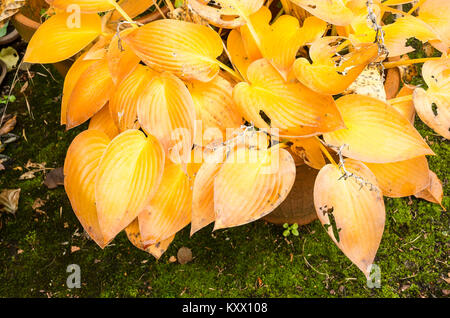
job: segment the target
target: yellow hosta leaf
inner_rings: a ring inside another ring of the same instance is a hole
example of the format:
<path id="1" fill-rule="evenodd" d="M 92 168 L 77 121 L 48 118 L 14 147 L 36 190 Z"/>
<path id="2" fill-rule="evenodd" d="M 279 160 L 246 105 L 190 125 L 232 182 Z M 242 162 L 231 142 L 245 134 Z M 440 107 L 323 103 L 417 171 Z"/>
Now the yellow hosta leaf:
<path id="1" fill-rule="evenodd" d="M 111 139 L 112 139 L 119 134 L 119 130 L 111 116 L 110 109 L 109 105 L 105 105 L 104 107 L 91 118 L 88 129 L 94 129 L 99 130 L 103 132 Z"/>
<path id="2" fill-rule="evenodd" d="M 66 13 L 58 13 L 44 22 L 34 34 L 29 43 L 24 58 L 24 62 L 35 63 L 55 63 L 69 58 L 80 51 L 101 34 L 101 18 L 96 14 L 80 14 L 79 20 Z"/>
<path id="3" fill-rule="evenodd" d="M 428 0 L 421 3 L 419 13 L 417 17 L 429 25 L 437 35 L 447 49 L 446 52 L 450 45 L 450 23 L 449 19 L 450 13 L 450 7 L 448 1 L 444 0 Z"/>
<path id="4" fill-rule="evenodd" d="M 428 163 L 425 156 L 421 156 L 415 158 L 397 162 L 380 164 L 372 163 L 365 163 L 366 165 L 376 177 L 379 186 L 385 196 L 392 197 L 403 197 L 413 195 L 427 187 L 430 184 Z"/>
<path id="5" fill-rule="evenodd" d="M 386 93 L 383 84 L 383 79 L 377 66 L 368 65 L 359 75 L 353 82 L 342 94 L 356 94 L 374 97 L 383 101 L 386 101 Z"/>
<path id="6" fill-rule="evenodd" d="M 72 90 L 67 104 L 66 127 L 68 130 L 83 123 L 100 110 L 108 101 L 114 88 L 106 59 L 101 60 L 97 60 L 87 68 L 85 70 L 78 79 Z"/>
<path id="7" fill-rule="evenodd" d="M 430 26 L 420 19 L 410 15 L 405 15 L 405 16 L 398 18 L 395 22 L 382 27 L 385 34 L 384 41 L 386 47 L 389 53 L 389 57 L 399 56 L 411 52 L 415 49 L 406 45 L 407 39 L 414 37 L 423 42 L 426 42 L 432 40 L 437 39 L 437 36 Z M 367 30 L 360 34 L 351 35 L 350 37 L 360 42 L 373 42 L 376 34 L 374 30 Z"/>
<path id="8" fill-rule="evenodd" d="M 139 15 L 144 12 L 148 9 L 153 5 L 155 4 L 155 0 L 120 0 L 119 4 L 123 10 L 127 13 L 130 18 L 133 18 Z M 111 17 L 111 21 L 122 20 L 124 19 L 122 15 L 117 11 L 114 11 Z"/>
<path id="9" fill-rule="evenodd" d="M 283 79 L 271 64 L 265 58 L 254 62 L 249 68 L 247 74 L 250 84 L 243 82 L 236 85 L 233 91 L 233 98 L 246 120 L 253 123 L 260 128 L 278 128 L 282 136 L 312 136 L 344 127 L 340 115 L 331 96 L 319 94 L 298 83 L 285 83 Z"/>
<path id="10" fill-rule="evenodd" d="M 95 189 L 96 206 L 102 232 L 106 240 L 110 241 L 121 231 L 134 220 L 150 200 L 156 191 L 161 180 L 164 164 L 164 152 L 157 139 L 150 135 L 146 137 L 141 131 L 132 129 L 124 132 L 117 136 L 108 146 L 99 164 L 98 173 Z"/>
<path id="11" fill-rule="evenodd" d="M 123 40 L 119 44 L 119 39 L 116 35 L 111 41 L 107 53 L 106 57 L 108 62 L 108 66 L 114 83 L 118 84 L 129 74 L 134 70 L 139 63 L 140 59 L 128 46 Z M 121 37 L 129 33 L 132 29 L 126 29 L 120 33 L 120 37 Z"/>
<path id="12" fill-rule="evenodd" d="M 67 111 L 67 106 L 71 95 L 73 90 L 81 76 L 95 61 L 93 60 L 84 60 L 85 53 L 78 58 L 70 68 L 68 72 L 65 77 L 64 82 L 62 99 L 61 106 L 61 123 L 62 125 L 67 123 L 66 119 Z"/>
<path id="13" fill-rule="evenodd" d="M 182 81 L 175 76 L 167 72 L 154 77 L 147 87 L 138 102 L 137 111 L 138 119 L 141 126 L 146 133 L 154 135 L 161 143 L 167 153 L 175 145 L 180 137 L 182 138 L 181 143 L 183 154 L 190 156 L 194 138 L 195 120 L 195 107 L 191 96 L 188 90 Z M 170 157 L 175 161 L 174 157 Z M 173 152 L 172 155 L 177 155 Z"/>
<path id="14" fill-rule="evenodd" d="M 385 222 L 385 207 L 381 191 L 377 187 L 376 178 L 364 164 L 350 159 L 346 161 L 346 168 L 349 172 L 354 173 L 364 180 L 373 185 L 362 185 L 355 177 L 341 178 L 342 172 L 336 166 L 329 164 L 321 169 L 316 179 L 314 187 L 314 203 L 317 215 L 332 240 L 351 261 L 367 276 L 371 273 L 369 267 L 373 262 L 383 234 Z"/>
<path id="15" fill-rule="evenodd" d="M 425 189 L 415 194 L 416 197 L 419 198 L 435 203 L 440 204 L 442 207 L 443 190 L 442 183 L 434 172 L 430 171 L 429 172 L 430 182 L 429 186 Z"/>
<path id="16" fill-rule="evenodd" d="M 340 26 L 343 25 L 347 25 L 351 23 L 354 17 L 352 9 L 346 6 L 346 4 L 351 1 L 335 0 L 290 0 L 295 4 L 301 7 L 313 15 L 329 23 Z"/>
<path id="17" fill-rule="evenodd" d="M 245 49 L 243 40 L 241 34 L 238 30 L 235 29 L 230 31 L 227 40 L 227 48 L 229 52 L 232 62 L 240 73 L 246 80 L 247 74 L 247 70 L 250 65 L 253 61 L 247 54 Z"/>
<path id="18" fill-rule="evenodd" d="M 99 246 L 103 248 L 109 243 L 109 239 L 103 236 L 99 223 L 95 201 L 95 186 L 99 162 L 110 140 L 108 136 L 102 132 L 97 130 L 86 130 L 78 135 L 72 142 L 69 148 L 65 159 L 64 168 L 64 183 L 65 189 L 71 203 L 73 211 L 88 234 Z"/>
<path id="19" fill-rule="evenodd" d="M 166 161 L 162 180 L 157 191 L 148 205 L 146 205 L 138 217 L 140 230 L 143 241 L 153 244 L 166 239 L 174 235 L 183 228 L 189 224 L 191 220 L 192 200 L 192 195 L 191 182 L 179 164 L 175 164 L 169 160 Z"/>
<path id="20" fill-rule="evenodd" d="M 173 236 L 163 241 L 150 245 L 142 241 L 141 235 L 139 229 L 139 223 L 137 218 L 132 223 L 125 228 L 126 233 L 128 238 L 133 245 L 142 250 L 153 255 L 158 260 L 167 249 L 175 237 Z"/>
<path id="21" fill-rule="evenodd" d="M 110 109 L 112 118 L 121 131 L 138 127 L 137 118 L 137 112 L 138 102 L 145 89 L 148 84 L 157 73 L 147 67 L 142 65 L 138 65 L 131 74 L 124 79 L 116 88 L 110 99 Z"/>
<path id="22" fill-rule="evenodd" d="M 312 43 L 309 54 L 313 62 L 311 65 L 308 60 L 304 58 L 297 59 L 294 64 L 294 71 L 297 78 L 300 82 L 316 92 L 334 95 L 342 92 L 357 78 L 367 65 L 377 57 L 378 53 L 377 44 L 371 43 L 353 45 L 343 37 L 330 36 L 319 39 Z"/>
<path id="23" fill-rule="evenodd" d="M 213 141 L 216 136 L 220 136 L 221 141 L 226 140 L 226 128 L 239 128 L 243 123 L 242 116 L 240 115 L 232 97 L 232 93 L 233 89 L 230 83 L 219 74 L 211 81 L 207 83 L 197 81 L 193 81 L 188 85 L 195 107 L 197 123 L 200 121 L 202 130 L 197 132 L 202 138 L 202 145 L 206 145 Z"/>
<path id="24" fill-rule="evenodd" d="M 264 0 L 217 0 L 213 2 L 205 0 L 187 0 L 188 8 L 203 18 L 213 25 L 224 28 L 236 28 L 246 23 L 246 18 L 253 13 L 259 10 L 264 5 Z"/>
<path id="25" fill-rule="evenodd" d="M 89 48 L 84 56 L 85 61 L 86 60 L 97 60 L 102 59 L 106 56 L 107 50 L 112 38 L 112 35 L 108 34 L 106 35 L 101 35 L 95 43 Z"/>
<path id="26" fill-rule="evenodd" d="M 412 124 L 414 124 L 415 112 L 414 104 L 412 100 L 408 100 L 406 101 L 390 104 L 394 108 L 407 119 Z M 413 89 L 412 89 L 405 85 L 400 90 L 396 96 L 397 97 L 401 97 L 410 95 L 413 93 Z"/>
<path id="27" fill-rule="evenodd" d="M 216 58 L 222 53 L 223 47 L 222 41 L 219 35 L 211 29 L 205 26 L 177 20 L 164 19 L 152 22 L 129 33 L 123 39 L 146 64 L 158 71 L 169 71 L 187 80 L 195 79 L 207 82 L 214 78 L 219 71 L 219 67 L 217 63 Z"/>
<path id="28" fill-rule="evenodd" d="M 380 100 L 371 97 L 359 95 L 347 95 L 338 99 L 336 102 L 337 107 L 342 115 L 344 121 L 347 128 L 324 134 L 324 138 L 327 143 L 334 146 L 339 147 L 346 145 L 342 150 L 342 154 L 348 157 L 366 162 L 377 163 L 385 163 L 401 161 L 424 155 L 433 155 L 433 152 L 410 122 L 393 108 Z"/>
<path id="29" fill-rule="evenodd" d="M 320 148 L 320 142 L 315 136 L 310 138 L 295 138 L 290 139 L 293 143 L 290 149 L 306 163 L 306 164 L 315 169 L 321 169 L 326 163 Z"/>
<path id="30" fill-rule="evenodd" d="M 265 216 L 276 208 L 286 198 L 294 183 L 296 172 L 294 160 L 288 151 L 275 147 L 268 149 L 249 149 L 245 147 L 241 147 L 230 153 L 214 180 L 214 206 L 216 218 L 214 229 L 237 226 L 251 222 Z"/>
<path id="31" fill-rule="evenodd" d="M 192 235 L 215 220 L 214 199 L 214 181 L 217 174 L 222 166 L 225 157 L 225 153 L 219 150 L 212 154 L 211 160 L 203 163 L 195 176 L 193 188 L 192 210 L 191 229 L 190 234 Z"/>
<path id="32" fill-rule="evenodd" d="M 323 36 L 327 29 L 327 23 L 317 17 L 311 16 L 312 17 L 307 17 L 303 22 L 303 24 L 300 30 L 301 36 L 301 41 L 302 45 L 304 45 L 312 43 L 318 39 Z"/>
<path id="33" fill-rule="evenodd" d="M 53 6 L 58 9 L 65 10 L 73 9 L 75 6 L 79 10 L 84 13 L 94 13 L 108 11 L 114 9 L 114 5 L 112 4 L 116 0 L 45 0 Z"/>
<path id="34" fill-rule="evenodd" d="M 426 91 L 422 88 L 417 88 L 414 90 L 413 97 L 414 106 L 417 113 L 421 120 L 436 132 L 447 139 L 450 139 L 450 58 L 444 57 L 438 60 L 431 60 L 424 63 L 422 70 L 423 77 L 428 86 Z"/>

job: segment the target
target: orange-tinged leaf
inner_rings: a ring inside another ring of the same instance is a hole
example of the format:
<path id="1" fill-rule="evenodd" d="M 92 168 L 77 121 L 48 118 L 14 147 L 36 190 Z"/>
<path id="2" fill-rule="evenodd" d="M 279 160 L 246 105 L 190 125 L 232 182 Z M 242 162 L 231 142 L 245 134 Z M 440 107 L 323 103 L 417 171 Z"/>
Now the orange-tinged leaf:
<path id="1" fill-rule="evenodd" d="M 67 105 L 66 126 L 68 130 L 83 123 L 100 110 L 106 103 L 109 99 L 114 87 L 106 60 L 102 59 L 103 60 L 97 60 L 83 72 L 74 86 Z"/>
<path id="2" fill-rule="evenodd" d="M 106 35 L 101 35 L 95 43 L 89 48 L 84 56 L 85 61 L 86 60 L 96 60 L 103 59 L 106 55 L 107 51 L 107 47 L 108 47 L 112 38 L 112 34 L 108 34 Z"/>
<path id="3" fill-rule="evenodd" d="M 295 4 L 301 7 L 313 15 L 329 23 L 340 26 L 347 25 L 351 23 L 354 17 L 351 9 L 346 6 L 346 2 L 350 1 L 334 0 L 290 0 Z"/>
<path id="4" fill-rule="evenodd" d="M 450 45 L 450 22 L 449 18 L 450 14 L 450 7 L 448 1 L 444 0 L 428 0 L 423 2 L 420 6 L 418 17 L 420 19 L 429 25 L 437 35 L 440 40 L 442 41 L 444 46 L 448 49 Z"/>
<path id="5" fill-rule="evenodd" d="M 152 22 L 134 30 L 122 38 L 146 64 L 158 71 L 169 71 L 187 80 L 195 79 L 207 82 L 214 78 L 219 71 L 219 67 L 217 63 L 216 58 L 222 53 L 223 47 L 222 41 L 219 35 L 211 29 L 205 26 L 177 20 L 165 19 Z"/>
<path id="6" fill-rule="evenodd" d="M 143 65 L 138 65 L 131 74 L 124 79 L 116 88 L 111 97 L 109 104 L 112 118 L 121 131 L 139 127 L 137 120 L 137 109 L 139 100 L 145 89 L 148 84 L 157 73 Z"/>
<path id="7" fill-rule="evenodd" d="M 206 145 L 214 140 L 214 136 L 221 134 L 221 141 L 226 140 L 226 128 L 239 128 L 243 123 L 242 118 L 234 102 L 232 95 L 233 87 L 226 79 L 219 75 L 211 81 L 207 83 L 197 81 L 193 81 L 187 85 L 190 91 L 195 107 L 196 116 L 197 122 L 201 120 L 202 131 L 196 132 L 203 138 L 202 145 Z"/>
<path id="8" fill-rule="evenodd" d="M 66 124 L 67 106 L 71 95 L 73 90 L 82 74 L 96 61 L 92 60 L 84 60 L 85 53 L 78 58 L 70 68 L 68 72 L 65 77 L 64 82 L 62 99 L 61 106 L 61 125 Z"/>
<path id="9" fill-rule="evenodd" d="M 243 40 L 241 34 L 238 30 L 235 29 L 230 31 L 227 40 L 227 48 L 229 52 L 232 62 L 244 78 L 246 79 L 247 74 L 247 70 L 250 65 L 253 61 L 247 54 L 245 49 Z"/>
<path id="10" fill-rule="evenodd" d="M 242 82 L 235 86 L 233 93 L 233 98 L 246 120 L 253 123 L 260 128 L 278 128 L 282 136 L 311 136 L 338 129 L 344 126 L 340 115 L 331 96 L 319 94 L 298 83 L 285 83 L 283 79 L 267 60 L 262 59 L 254 62 L 249 68 L 247 74 L 250 84 Z"/>
<path id="11" fill-rule="evenodd" d="M 300 58 L 295 61 L 294 66 L 294 71 L 297 78 L 300 82 L 316 92 L 334 95 L 342 92 L 357 78 L 367 65 L 377 57 L 378 53 L 377 44 L 371 43 L 353 45 L 343 37 L 330 36 L 319 39 L 312 43 L 309 54 L 313 62 L 311 65 L 306 58 Z"/>
<path id="12" fill-rule="evenodd" d="M 408 119 L 411 124 L 414 124 L 415 112 L 414 104 L 412 100 L 408 100 L 406 101 L 395 103 L 393 103 L 392 106 L 394 108 L 401 114 L 406 118 Z M 409 88 L 408 86 L 404 85 L 400 90 L 396 96 L 397 97 L 401 97 L 410 95 L 413 93 L 413 89 Z"/>
<path id="13" fill-rule="evenodd" d="M 161 180 L 165 158 L 163 149 L 157 140 L 150 134 L 147 138 L 141 131 L 132 129 L 124 132 L 114 138 L 107 148 L 99 164 L 98 173 L 95 189 L 95 195 L 97 208 L 101 229 L 106 240 L 111 240 L 135 219 L 155 193 Z"/>
<path id="14" fill-rule="evenodd" d="M 424 63 L 422 70 L 423 77 L 428 86 L 426 91 L 422 88 L 417 88 L 414 90 L 413 97 L 414 106 L 417 113 L 421 120 L 436 132 L 447 139 L 450 139 L 450 58 L 444 57 L 438 60 L 431 60 Z"/>
<path id="15" fill-rule="evenodd" d="M 164 73 L 154 77 L 145 90 L 138 102 L 137 113 L 139 122 L 146 133 L 154 135 L 162 144 L 166 152 L 174 146 L 178 138 L 182 136 L 182 147 L 183 157 L 186 155 L 190 156 L 194 138 L 195 120 L 195 107 L 191 96 L 188 90 L 182 81 L 175 76 L 165 71 Z M 180 133 L 180 136 L 175 135 Z"/>
<path id="16" fill-rule="evenodd" d="M 100 228 L 95 201 L 95 185 L 99 162 L 110 140 L 108 136 L 102 132 L 97 130 L 87 130 L 79 134 L 72 142 L 69 148 L 65 159 L 64 168 L 64 183 L 65 189 L 71 203 L 73 211 L 88 234 L 100 247 L 104 247 L 110 242 L 103 235 Z"/>
<path id="17" fill-rule="evenodd" d="M 91 118 L 88 129 L 95 129 L 104 132 L 111 140 L 119 134 L 119 130 L 110 114 L 109 105 L 107 104 L 98 112 Z"/>
<path id="18" fill-rule="evenodd" d="M 324 138 L 327 143 L 336 147 L 340 147 L 346 145 L 342 150 L 342 154 L 348 157 L 366 162 L 379 163 L 385 163 L 401 161 L 424 155 L 433 155 L 433 152 L 410 122 L 393 108 L 387 104 L 380 100 L 372 97 L 360 95 L 347 95 L 340 98 L 336 101 L 336 105 L 341 113 L 347 128 L 324 134 Z"/>
<path id="19" fill-rule="evenodd" d="M 303 24 L 300 30 L 301 30 L 301 35 L 302 39 L 301 41 L 302 45 L 304 45 L 312 43 L 318 39 L 323 36 L 327 29 L 327 23 L 317 17 L 311 16 L 312 17 L 307 17 L 303 22 Z"/>
<path id="20" fill-rule="evenodd" d="M 58 13 L 44 22 L 34 34 L 29 43 L 24 58 L 24 62 L 35 63 L 55 63 L 69 58 L 80 51 L 101 34 L 101 18 L 96 14 L 83 14 L 80 16 L 79 25 L 72 21 L 69 14 L 65 13 Z"/>
<path id="21" fill-rule="evenodd" d="M 150 245 L 143 241 L 139 229 L 139 223 L 137 218 L 132 223 L 125 228 L 126 233 L 128 238 L 133 245 L 142 250 L 153 255 L 158 260 L 167 249 L 175 237 L 173 236 L 163 241 Z"/>
<path id="22" fill-rule="evenodd" d="M 119 4 L 123 10 L 127 13 L 130 18 L 133 18 L 139 15 L 147 10 L 153 5 L 155 4 L 155 0 L 123 0 L 119 2 Z M 111 21 L 122 20 L 124 19 L 122 15 L 117 11 L 114 11 L 111 17 Z"/>
<path id="23" fill-rule="evenodd" d="M 214 1 L 213 5 L 209 4 L 212 2 L 205 0 L 187 0 L 187 4 L 192 11 L 216 26 L 224 28 L 236 28 L 246 23 L 246 18 L 253 13 L 259 10 L 263 6 L 264 2 L 263 0 L 218 0 Z"/>
<path id="24" fill-rule="evenodd" d="M 148 205 L 146 205 L 138 217 L 140 230 L 143 241 L 153 244 L 166 239 L 174 235 L 183 228 L 189 224 L 191 220 L 192 200 L 192 194 L 191 183 L 188 176 L 183 170 L 180 165 L 167 160 L 166 162 L 162 179 L 157 191 Z"/>
<path id="25" fill-rule="evenodd" d="M 290 139 L 293 143 L 290 149 L 306 163 L 306 164 L 315 169 L 321 169 L 326 163 L 320 148 L 320 141 L 315 137 L 308 138 L 294 138 Z"/>
<path id="26" fill-rule="evenodd" d="M 392 197 L 403 197 L 413 195 L 427 187 L 430 184 L 428 163 L 425 156 L 419 156 L 419 157 L 397 162 L 380 164 L 372 163 L 365 163 L 366 165 L 376 177 L 379 187 L 385 196 Z"/>
<path id="27" fill-rule="evenodd" d="M 425 189 L 415 194 L 416 197 L 419 198 L 435 203 L 440 204 L 442 207 L 443 190 L 442 183 L 434 172 L 430 171 L 429 170 L 430 182 L 429 186 Z"/>
<path id="28" fill-rule="evenodd" d="M 72 8 L 75 6 L 83 13 L 94 13 L 108 11 L 114 8 L 111 0 L 45 0 L 58 9 L 64 10 Z"/>
<path id="29" fill-rule="evenodd" d="M 338 167 L 328 164 L 321 169 L 316 179 L 314 187 L 314 203 L 317 215 L 332 240 L 351 261 L 367 276 L 370 272 L 369 267 L 373 262 L 382 237 L 385 223 L 385 207 L 381 191 L 377 187 L 376 178 L 368 168 L 362 163 L 348 159 L 346 163 L 346 168 L 349 172 L 354 173 L 366 181 L 372 183 L 372 187 L 368 185 L 362 185 L 355 177 L 341 178 L 342 173 Z"/>
<path id="30" fill-rule="evenodd" d="M 287 150 L 276 147 L 268 149 L 250 149 L 246 147 L 239 147 L 228 156 L 214 180 L 214 206 L 216 218 L 214 229 L 237 226 L 251 222 L 264 216 L 272 211 L 286 198 L 294 183 L 296 172 L 294 160 Z"/>
<path id="31" fill-rule="evenodd" d="M 107 53 L 106 57 L 108 62 L 108 66 L 112 77 L 113 82 L 116 84 L 120 83 L 124 78 L 134 70 L 139 63 L 140 59 L 129 47 L 123 40 L 119 44 L 119 39 L 116 35 L 111 41 Z M 120 33 L 120 37 L 121 37 L 129 33 L 133 29 L 126 29 Z"/>
<path id="32" fill-rule="evenodd" d="M 225 153 L 219 150 L 213 153 L 210 161 L 204 162 L 196 174 L 194 181 L 193 190 L 192 209 L 191 230 L 190 232 L 191 236 L 196 232 L 213 222 L 215 220 L 214 199 L 214 179 L 222 166 Z"/>

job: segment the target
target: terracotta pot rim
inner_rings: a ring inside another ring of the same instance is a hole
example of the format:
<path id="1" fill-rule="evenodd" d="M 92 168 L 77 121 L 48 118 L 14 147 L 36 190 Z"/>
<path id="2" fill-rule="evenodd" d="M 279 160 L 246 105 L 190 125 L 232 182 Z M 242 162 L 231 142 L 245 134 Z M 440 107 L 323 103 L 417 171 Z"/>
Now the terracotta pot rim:
<path id="1" fill-rule="evenodd" d="M 14 20 L 15 20 L 19 23 L 24 25 L 28 27 L 36 30 L 40 27 L 41 23 L 35 21 L 27 17 L 21 13 L 18 13 L 14 15 Z"/>

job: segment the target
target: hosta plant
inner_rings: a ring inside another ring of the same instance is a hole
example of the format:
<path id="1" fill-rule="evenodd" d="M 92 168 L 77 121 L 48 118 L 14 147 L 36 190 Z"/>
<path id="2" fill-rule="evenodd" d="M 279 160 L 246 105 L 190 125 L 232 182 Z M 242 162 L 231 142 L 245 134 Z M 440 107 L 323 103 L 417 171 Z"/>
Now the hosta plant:
<path id="1" fill-rule="evenodd" d="M 191 235 L 214 221 L 214 230 L 242 225 L 264 217 L 286 199 L 296 178 L 296 165 L 306 164 L 319 171 L 314 186 L 314 203 L 317 215 L 331 239 L 353 263 L 368 276 L 383 233 L 386 214 L 383 197 L 415 196 L 441 204 L 443 187 L 436 175 L 429 169 L 426 156 L 435 155 L 413 125 L 414 109 L 425 123 L 445 138 L 449 138 L 450 112 L 450 59 L 446 57 L 450 43 L 449 7 L 445 0 L 408 1 L 326 0 L 215 0 L 156 1 L 150 0 L 49 0 L 48 18 L 35 33 L 28 46 L 24 60 L 31 63 L 54 63 L 75 56 L 75 61 L 65 78 L 61 110 L 61 122 L 68 130 L 89 120 L 89 128 L 78 135 L 69 147 L 64 166 L 65 188 L 75 213 L 88 234 L 103 249 L 123 229 L 134 245 L 160 258 L 178 231 L 191 224 Z M 405 82 L 395 98 L 385 99 L 384 70 L 424 62 L 422 72 L 427 87 L 415 87 Z M 406 44 L 411 37 L 431 46 L 436 56 L 422 59 L 408 59 L 406 54 L 415 50 Z M 146 10 L 162 12 L 158 19 L 142 24 L 133 20 Z M 404 3 L 413 3 L 408 11 L 401 10 Z M 165 6 L 169 12 L 166 16 L 160 6 Z"/>

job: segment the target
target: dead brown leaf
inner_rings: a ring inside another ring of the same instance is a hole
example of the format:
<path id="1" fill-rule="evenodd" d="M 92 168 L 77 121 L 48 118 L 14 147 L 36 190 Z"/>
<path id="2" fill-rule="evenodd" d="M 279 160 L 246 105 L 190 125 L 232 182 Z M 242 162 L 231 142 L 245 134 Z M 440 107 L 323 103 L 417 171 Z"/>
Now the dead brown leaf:
<path id="1" fill-rule="evenodd" d="M 32 205 L 32 209 L 35 210 L 36 210 L 45 205 L 46 201 L 42 200 L 41 198 L 37 198 Z"/>
<path id="2" fill-rule="evenodd" d="M 20 194 L 21 189 L 4 189 L 0 194 L 0 212 L 4 212 L 13 214 L 17 211 Z"/>
<path id="3" fill-rule="evenodd" d="M 0 136 L 2 136 L 12 131 L 14 128 L 17 122 L 16 117 L 16 115 L 14 115 L 3 123 L 3 124 L 0 128 Z"/>
<path id="4" fill-rule="evenodd" d="M 64 185 L 64 178 L 63 169 L 64 168 L 60 167 L 52 170 L 47 174 L 45 178 L 44 183 L 49 189 L 53 189 L 58 187 L 60 185 Z"/>
<path id="5" fill-rule="evenodd" d="M 6 21 L 8 19 L 19 11 L 20 8 L 25 5 L 26 1 L 24 0 L 3 0 L 0 4 L 0 26 L 1 28 Z"/>

